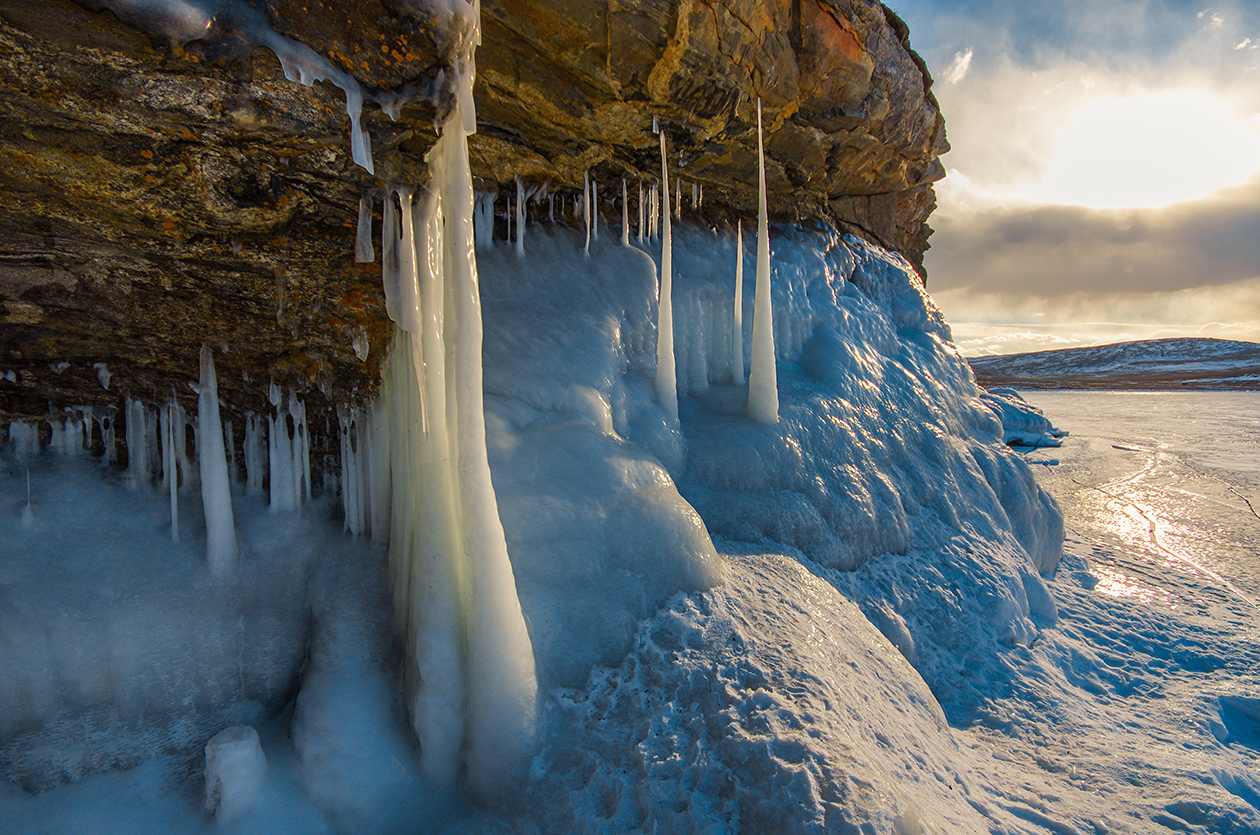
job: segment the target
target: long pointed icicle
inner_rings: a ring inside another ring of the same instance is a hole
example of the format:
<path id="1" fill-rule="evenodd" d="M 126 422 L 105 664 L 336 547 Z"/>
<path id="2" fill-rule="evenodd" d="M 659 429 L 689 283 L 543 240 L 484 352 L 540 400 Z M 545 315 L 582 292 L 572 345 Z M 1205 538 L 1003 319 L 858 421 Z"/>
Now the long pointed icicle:
<path id="1" fill-rule="evenodd" d="M 735 285 L 734 295 L 731 364 L 732 370 L 732 380 L 735 385 L 743 385 L 745 378 L 743 347 L 743 258 L 742 235 L 742 219 L 737 224 Z"/>
<path id="2" fill-rule="evenodd" d="M 175 418 L 173 401 L 161 410 L 161 425 L 164 481 L 168 490 L 171 521 L 171 538 L 173 542 L 179 542 L 178 495 L 178 470 L 176 462 Z M 179 428 L 182 435 L 183 426 L 181 422 Z"/>
<path id="3" fill-rule="evenodd" d="M 223 433 L 218 404 L 217 383 L 211 349 L 203 345 L 200 358 L 200 379 L 198 413 L 198 452 L 202 498 L 207 532 L 207 560 L 212 576 L 217 580 L 225 580 L 235 572 L 239 557 L 239 550 L 235 528 Z"/>
<path id="4" fill-rule="evenodd" d="M 375 261 L 375 253 L 373 245 L 371 231 L 373 202 L 369 196 L 363 195 L 360 200 L 357 226 L 355 250 L 355 261 L 361 263 L 368 263 Z"/>
<path id="5" fill-rule="evenodd" d="M 629 238 L 630 234 L 627 185 L 626 181 L 623 177 L 622 184 L 622 242 L 623 246 L 629 246 L 630 242 Z"/>
<path id="6" fill-rule="evenodd" d="M 638 231 L 637 235 L 639 244 L 644 242 L 645 222 L 644 190 L 641 180 L 638 185 L 638 210 L 639 214 L 638 221 Z"/>
<path id="7" fill-rule="evenodd" d="M 748 414 L 755 420 L 764 424 L 774 424 L 778 422 L 777 378 L 770 285 L 770 262 L 764 153 L 762 134 L 761 103 L 758 99 L 759 202 L 758 241 L 753 331 L 752 364 L 749 380 Z"/>
<path id="8" fill-rule="evenodd" d="M 516 224 L 517 232 L 515 250 L 518 257 L 523 257 L 525 253 L 524 246 L 525 211 L 525 196 L 522 182 L 518 176 L 516 179 Z"/>
<path id="9" fill-rule="evenodd" d="M 598 224 L 599 220 L 598 213 L 598 195 L 597 182 L 591 177 L 591 198 L 589 206 L 590 207 L 591 229 L 591 238 L 594 242 L 599 240 L 599 235 Z"/>
<path id="10" fill-rule="evenodd" d="M 583 211 L 586 231 L 585 252 L 589 256 L 591 237 L 591 214 L 590 185 L 589 172 L 584 172 Z"/>
<path id="11" fill-rule="evenodd" d="M 665 132 L 661 130 L 660 139 L 662 167 L 663 225 L 659 308 L 658 313 L 657 363 L 655 386 L 658 401 L 673 423 L 678 421 L 678 402 L 674 347 L 672 300 L 672 240 L 670 215 L 668 173 Z"/>

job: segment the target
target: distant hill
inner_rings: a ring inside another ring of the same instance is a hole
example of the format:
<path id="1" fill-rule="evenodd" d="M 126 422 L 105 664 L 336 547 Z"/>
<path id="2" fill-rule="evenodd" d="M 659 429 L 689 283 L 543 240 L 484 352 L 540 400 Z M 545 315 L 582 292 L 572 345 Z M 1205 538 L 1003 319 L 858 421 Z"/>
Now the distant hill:
<path id="1" fill-rule="evenodd" d="M 969 360 L 979 383 L 986 388 L 1001 386 L 1027 390 L 1048 389 L 1184 390 L 1189 389 L 1260 391 L 1260 344 L 1207 338 L 1172 338 L 1128 342 L 1099 346 L 973 358 Z"/>

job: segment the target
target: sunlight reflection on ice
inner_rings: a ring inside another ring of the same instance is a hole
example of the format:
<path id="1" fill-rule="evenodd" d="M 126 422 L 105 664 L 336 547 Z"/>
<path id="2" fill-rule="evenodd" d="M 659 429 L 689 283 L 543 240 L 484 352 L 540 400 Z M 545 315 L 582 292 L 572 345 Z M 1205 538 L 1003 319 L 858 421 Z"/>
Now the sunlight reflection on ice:
<path id="1" fill-rule="evenodd" d="M 1163 603 L 1171 608 L 1177 608 L 1177 601 L 1169 591 L 1160 587 L 1142 583 L 1138 579 L 1106 566 L 1093 564 L 1090 572 L 1099 579 L 1094 591 L 1117 598 L 1134 598 L 1149 603 Z"/>

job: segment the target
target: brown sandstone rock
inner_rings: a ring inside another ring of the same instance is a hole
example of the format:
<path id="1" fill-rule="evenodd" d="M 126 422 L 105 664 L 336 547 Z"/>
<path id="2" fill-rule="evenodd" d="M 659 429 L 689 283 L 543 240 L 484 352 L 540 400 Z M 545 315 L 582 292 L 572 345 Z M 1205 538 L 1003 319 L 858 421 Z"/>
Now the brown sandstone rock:
<path id="1" fill-rule="evenodd" d="M 0 0 L 0 375 L 12 370 L 15 382 L 0 378 L 0 419 L 40 415 L 72 405 L 116 405 L 120 392 L 154 401 L 175 394 L 190 403 L 200 345 L 213 344 L 228 412 L 263 411 L 267 380 L 306 388 L 313 404 L 348 401 L 373 390 L 388 331 L 377 264 L 353 264 L 354 227 L 360 194 L 381 195 L 386 182 L 422 183 L 435 126 L 450 105 L 450 66 L 459 33 L 409 0 L 267 0 L 256 4 L 277 30 L 310 46 L 372 91 L 424 89 L 428 94 L 393 121 L 371 103 L 363 114 L 376 151 L 376 177 L 351 163 L 343 93 L 326 82 L 307 88 L 286 80 L 276 57 L 225 25 L 208 40 L 175 45 L 70 0 Z M 659 177 L 654 116 L 669 134 L 672 175 L 704 186 L 704 220 L 750 218 L 755 210 L 756 97 L 763 99 L 771 212 L 779 218 L 822 217 L 843 223 L 921 263 L 945 133 L 924 66 L 908 47 L 905 26 L 880 3 L 863 0 L 484 0 L 478 83 L 479 132 L 471 141 L 475 175 L 482 187 L 506 187 L 517 177 L 555 191 L 576 191 L 589 168 L 612 197 L 616 180 Z M 362 362 L 351 345 L 366 333 L 372 351 Z M 93 365 L 103 361 L 114 376 L 106 392 Z"/>

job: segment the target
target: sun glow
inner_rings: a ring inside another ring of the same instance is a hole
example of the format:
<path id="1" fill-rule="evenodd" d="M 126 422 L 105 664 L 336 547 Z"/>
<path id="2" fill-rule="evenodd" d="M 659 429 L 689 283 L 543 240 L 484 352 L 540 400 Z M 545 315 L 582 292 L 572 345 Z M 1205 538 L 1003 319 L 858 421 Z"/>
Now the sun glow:
<path id="1" fill-rule="evenodd" d="M 1202 197 L 1220 188 L 1241 183 L 1260 167 L 1260 133 L 1243 121 L 1234 118 L 1216 98 L 1203 93 L 1179 92 L 1095 100 L 1076 110 L 1060 130 L 1043 182 L 1021 195 L 1036 201 L 1079 205 L 1095 208 L 1149 208 Z"/>

